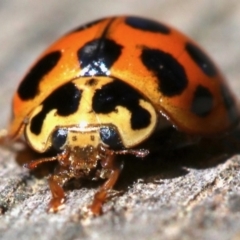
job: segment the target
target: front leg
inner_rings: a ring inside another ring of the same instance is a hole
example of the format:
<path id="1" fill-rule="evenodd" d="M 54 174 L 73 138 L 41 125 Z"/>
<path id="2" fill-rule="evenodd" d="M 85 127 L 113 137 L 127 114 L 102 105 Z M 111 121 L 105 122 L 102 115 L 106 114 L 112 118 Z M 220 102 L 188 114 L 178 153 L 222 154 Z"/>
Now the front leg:
<path id="1" fill-rule="evenodd" d="M 103 169 L 110 170 L 110 175 L 107 181 L 103 184 L 95 195 L 92 203 L 89 207 L 89 208 L 94 215 L 100 215 L 102 212 L 102 207 L 106 200 L 107 199 L 108 191 L 112 189 L 118 179 L 120 174 L 123 167 L 123 163 L 121 161 L 120 163 L 116 161 L 116 157 L 115 152 L 107 149 L 104 149 L 104 157 L 102 161 L 101 159 L 101 164 L 103 168 Z"/>
<path id="2" fill-rule="evenodd" d="M 48 180 L 50 189 L 52 196 L 52 198 L 49 203 L 48 211 L 51 212 L 56 212 L 62 209 L 64 205 L 65 200 L 65 196 L 63 188 L 64 183 L 69 180 L 69 176 L 68 175 L 56 174 L 51 176 L 50 176 Z"/>
<path id="3" fill-rule="evenodd" d="M 55 170 L 54 174 L 49 177 L 48 181 L 51 193 L 52 193 L 52 198 L 49 203 L 48 211 L 51 212 L 56 212 L 63 208 L 63 204 L 65 201 L 65 196 L 63 188 L 63 186 L 69 179 L 73 177 L 70 170 L 69 169 L 70 164 L 69 159 L 69 154 L 71 154 L 67 151 L 63 151 L 63 152 L 53 157 L 44 158 L 32 161 L 30 163 L 23 165 L 27 168 L 31 170 L 35 169 L 38 165 L 45 162 L 58 161 L 60 165 Z"/>

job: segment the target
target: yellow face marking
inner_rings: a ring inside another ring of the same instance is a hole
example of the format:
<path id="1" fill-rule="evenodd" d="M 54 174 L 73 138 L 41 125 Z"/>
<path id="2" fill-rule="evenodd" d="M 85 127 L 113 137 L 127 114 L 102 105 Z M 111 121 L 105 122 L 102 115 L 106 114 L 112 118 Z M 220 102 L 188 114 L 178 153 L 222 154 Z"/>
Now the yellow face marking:
<path id="1" fill-rule="evenodd" d="M 40 133 L 36 134 L 31 131 L 32 120 L 43 111 L 43 107 L 44 103 L 34 109 L 29 117 L 30 120 L 25 129 L 25 135 L 28 142 L 32 148 L 39 152 L 45 152 L 52 144 L 52 132 L 59 128 L 67 129 L 68 135 L 67 134 L 66 144 L 70 147 L 76 146 L 81 147 L 85 147 L 89 145 L 96 147 L 101 141 L 99 130 L 101 126 L 114 126 L 118 132 L 120 138 L 124 147 L 126 148 L 130 148 L 140 143 L 149 137 L 154 130 L 157 124 L 157 114 L 155 109 L 152 104 L 138 93 L 135 95 L 140 97 L 136 101 L 136 107 L 141 109 L 135 113 L 135 109 L 130 109 L 132 108 L 131 102 L 121 103 L 122 100 L 113 107 L 113 110 L 106 112 L 98 112 L 94 111 L 93 106 L 94 97 L 97 91 L 100 91 L 100 98 L 104 88 L 108 83 L 111 88 L 111 84 L 117 80 L 107 77 L 98 77 L 95 82 L 90 80 L 93 78 L 80 78 L 71 82 L 81 91 L 81 98 L 77 110 L 73 113 L 66 116 L 62 116 L 59 114 L 57 109 L 49 109 L 42 123 Z M 141 121 L 141 111 L 147 114 L 149 122 L 143 127 L 133 127 L 135 123 L 134 121 Z M 130 90 L 133 92 L 136 90 L 132 89 Z M 128 86 L 128 90 L 132 87 Z M 127 107 L 129 103 L 131 107 Z M 136 117 L 132 115 L 137 114 Z"/>

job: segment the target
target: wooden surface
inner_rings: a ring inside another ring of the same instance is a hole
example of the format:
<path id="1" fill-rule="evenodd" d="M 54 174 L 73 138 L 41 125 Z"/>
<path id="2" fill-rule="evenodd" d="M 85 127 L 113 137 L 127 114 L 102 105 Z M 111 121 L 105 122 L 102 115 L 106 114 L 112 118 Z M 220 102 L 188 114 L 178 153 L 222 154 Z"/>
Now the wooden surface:
<path id="1" fill-rule="evenodd" d="M 16 152 L 10 149 L 0 148 L 0 239 L 116 239 L 240 239 L 240 156 L 236 154 L 227 154 L 227 148 L 223 147 L 221 152 L 213 152 L 210 146 L 208 149 L 195 148 L 185 151 L 181 151 L 177 154 L 167 158 L 167 162 L 160 162 L 161 154 L 141 162 L 131 159 L 122 175 L 117 187 L 121 194 L 112 198 L 104 208 L 105 215 L 94 219 L 81 219 L 82 211 L 90 202 L 94 193 L 99 185 L 87 183 L 81 187 L 71 188 L 67 191 L 67 200 L 65 209 L 56 214 L 49 214 L 45 211 L 50 197 L 50 193 L 46 182 L 47 172 L 46 168 L 31 174 L 27 170 L 22 168 L 23 163 L 34 157 L 29 149 Z M 6 126 L 10 113 L 10 104 L 12 95 L 19 81 L 31 63 L 45 47 L 66 31 L 83 23 L 103 16 L 119 14 L 131 14 L 150 17 L 166 22 L 178 28 L 199 42 L 207 50 L 223 71 L 236 94 L 240 95 L 240 2 L 236 0 L 204 0 L 200 1 L 186 0 L 170 0 L 166 1 L 156 0 L 126 0 L 120 1 L 104 0 L 81 1 L 77 0 L 61 1 L 56 0 L 40 1 L 20 0 L 16 1 L 0 0 L 0 44 L 1 48 L 0 63 L 0 76 L 1 86 L 0 91 L 1 127 Z"/>

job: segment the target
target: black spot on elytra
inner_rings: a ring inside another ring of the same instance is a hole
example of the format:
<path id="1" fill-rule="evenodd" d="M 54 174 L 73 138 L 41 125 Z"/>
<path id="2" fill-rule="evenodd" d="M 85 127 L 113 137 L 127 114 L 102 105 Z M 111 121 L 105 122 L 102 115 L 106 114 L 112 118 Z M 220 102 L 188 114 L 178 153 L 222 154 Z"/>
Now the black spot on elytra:
<path id="1" fill-rule="evenodd" d="M 201 51 L 198 47 L 191 43 L 187 43 L 186 46 L 186 50 L 192 59 L 205 74 L 210 77 L 214 77 L 217 73 L 216 67 L 206 54 Z"/>
<path id="2" fill-rule="evenodd" d="M 236 105 L 235 99 L 234 98 L 227 88 L 224 86 L 221 87 L 221 92 L 223 99 L 224 104 L 227 111 L 228 116 L 232 124 L 233 124 L 239 121 L 239 111 Z"/>
<path id="3" fill-rule="evenodd" d="M 205 117 L 212 111 L 213 107 L 213 96 L 212 94 L 206 87 L 199 85 L 196 89 L 194 93 L 194 94 L 191 107 L 191 112 L 195 114 L 200 117 Z"/>
<path id="4" fill-rule="evenodd" d="M 43 77 L 49 73 L 57 64 L 61 57 L 61 53 L 60 51 L 56 51 L 48 54 L 38 61 L 36 65 L 32 67 L 32 68 L 23 80 L 20 85 L 18 89 L 18 93 L 20 98 L 23 100 L 28 100 L 32 99 L 38 94 L 39 88 L 39 84 Z"/>
<path id="5" fill-rule="evenodd" d="M 152 72 L 157 78 L 159 82 L 159 90 L 163 95 L 168 96 L 173 96 L 181 94 L 187 86 L 188 82 L 186 74 L 183 66 L 170 54 L 157 49 L 144 48 L 141 55 L 141 59 L 146 68 Z"/>
<path id="6" fill-rule="evenodd" d="M 117 106 L 122 106 L 128 109 L 131 113 L 131 127 L 135 130 L 145 128 L 150 124 L 151 117 L 150 113 L 139 105 L 139 101 L 143 98 L 137 91 L 125 83 L 118 80 L 114 80 L 114 81 L 105 85 L 101 89 L 97 89 L 93 98 L 92 106 L 93 110 L 97 113 L 107 114 L 113 112 Z"/>
<path id="7" fill-rule="evenodd" d="M 104 38 L 98 38 L 100 39 L 95 39 L 85 44 L 78 52 L 78 57 L 83 76 L 104 76 L 109 75 L 109 70 L 114 63 L 118 59 L 121 54 L 121 52 L 122 46 L 118 44 L 114 41 L 110 39 Z"/>
<path id="8" fill-rule="evenodd" d="M 72 114 L 76 112 L 78 108 L 80 102 L 81 96 L 81 92 L 71 81 L 55 90 L 52 94 L 45 99 L 42 104 L 43 108 L 42 109 L 37 115 L 33 117 L 30 128 L 31 132 L 37 135 L 40 134 L 44 119 L 46 118 L 46 116 L 51 110 L 56 109 L 59 116 L 67 116 Z"/>
<path id="9" fill-rule="evenodd" d="M 155 21 L 143 18 L 137 17 L 127 17 L 125 21 L 125 23 L 133 28 L 138 29 L 143 31 L 147 31 L 155 33 L 168 34 L 171 32 L 170 28 L 162 24 Z"/>

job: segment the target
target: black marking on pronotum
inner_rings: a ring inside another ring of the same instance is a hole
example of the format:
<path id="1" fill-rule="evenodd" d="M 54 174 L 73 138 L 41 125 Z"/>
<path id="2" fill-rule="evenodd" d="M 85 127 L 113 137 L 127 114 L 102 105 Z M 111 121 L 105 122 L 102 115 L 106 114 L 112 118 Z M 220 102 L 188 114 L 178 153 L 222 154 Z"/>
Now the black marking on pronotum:
<path id="1" fill-rule="evenodd" d="M 96 85 L 98 82 L 98 80 L 94 78 L 92 78 L 88 80 L 85 84 L 87 86 L 91 86 L 89 87 Z"/>
<path id="2" fill-rule="evenodd" d="M 39 86 L 40 82 L 43 78 L 46 75 L 56 66 L 61 57 L 61 52 L 59 51 L 55 51 L 48 54 L 38 61 L 36 65 L 32 67 L 32 68 L 23 80 L 20 85 L 18 89 L 18 93 L 20 98 L 23 100 L 28 100 L 32 99 L 38 94 L 39 90 Z"/>
<path id="3" fill-rule="evenodd" d="M 167 96 L 171 96 L 180 95 L 184 90 L 187 87 L 188 81 L 184 68 L 171 54 L 162 51 L 158 49 L 143 48 L 141 55 L 141 59 L 144 65 L 150 71 L 156 76 L 159 82 L 159 90 L 163 95 Z"/>
<path id="4" fill-rule="evenodd" d="M 132 27 L 133 28 L 138 29 L 144 31 L 152 32 L 155 33 L 168 34 L 172 31 L 168 27 L 162 24 L 155 21 L 143 18 L 137 17 L 126 17 L 125 22 L 127 25 Z"/>
<path id="5" fill-rule="evenodd" d="M 227 87 L 225 86 L 221 86 L 221 92 L 223 99 L 224 104 L 227 111 L 228 116 L 231 122 L 231 124 L 235 124 L 235 123 L 239 122 L 239 112 L 237 108 L 236 103 L 234 98 Z"/>
<path id="6" fill-rule="evenodd" d="M 71 81 L 55 90 L 52 94 L 45 99 L 42 104 L 43 107 L 41 111 L 35 116 L 33 118 L 31 122 L 30 128 L 31 132 L 37 135 L 40 134 L 44 119 L 46 118 L 46 116 L 51 110 L 56 109 L 57 111 L 56 113 L 60 116 L 67 116 L 72 114 L 76 112 L 80 103 L 81 96 L 81 92 Z"/>
<path id="7" fill-rule="evenodd" d="M 217 71 L 215 66 L 213 63 L 205 53 L 195 45 L 191 43 L 187 43 L 186 46 L 186 50 L 192 59 L 197 65 L 206 75 L 210 77 L 214 77 L 217 73 Z"/>
<path id="8" fill-rule="evenodd" d="M 192 98 L 191 112 L 195 114 L 200 117 L 206 117 L 212 111 L 213 107 L 213 96 L 212 94 L 206 87 L 199 85 L 196 89 L 194 93 L 193 100 Z"/>
<path id="9" fill-rule="evenodd" d="M 122 106 L 128 109 L 131 113 L 131 127 L 135 130 L 145 128 L 149 125 L 151 120 L 151 116 L 149 112 L 145 109 L 139 105 L 139 101 L 143 98 L 137 91 L 125 83 L 119 80 L 114 80 L 114 81 L 105 85 L 101 89 L 97 89 L 93 98 L 92 106 L 93 110 L 97 113 L 107 114 L 115 111 L 117 106 Z"/>
<path id="10" fill-rule="evenodd" d="M 90 41 L 86 43 L 83 47 L 79 49 L 77 53 L 83 77 L 84 76 L 105 76 L 109 75 L 109 70 L 111 67 L 117 60 L 121 54 L 122 46 L 118 44 L 113 40 L 105 38 L 99 38 Z"/>

